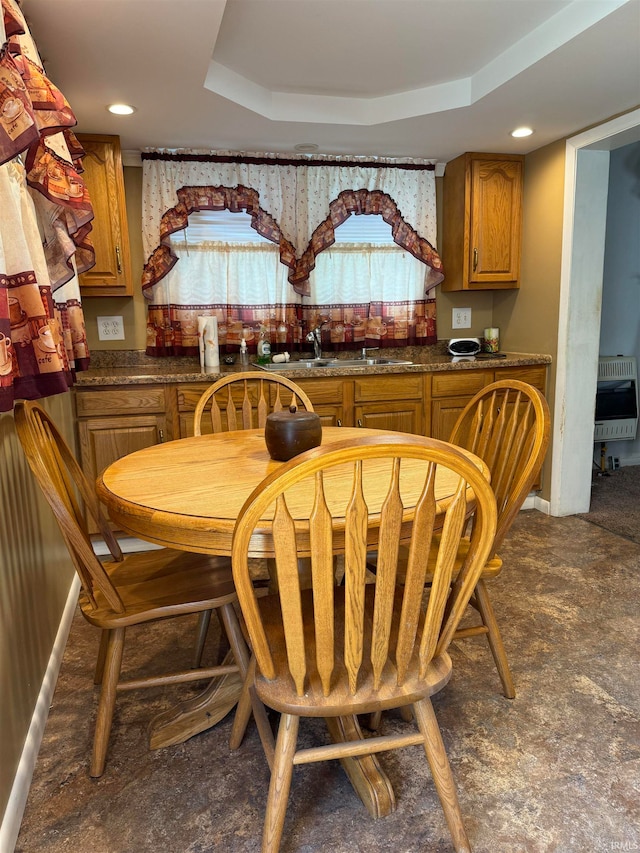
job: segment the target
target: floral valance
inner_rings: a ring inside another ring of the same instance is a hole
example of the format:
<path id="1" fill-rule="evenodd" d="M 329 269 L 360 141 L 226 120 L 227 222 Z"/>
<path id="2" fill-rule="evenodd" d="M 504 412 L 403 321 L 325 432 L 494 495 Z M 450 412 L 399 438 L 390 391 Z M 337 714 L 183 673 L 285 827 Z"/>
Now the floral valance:
<path id="1" fill-rule="evenodd" d="M 354 157 L 342 158 L 329 156 L 285 158 L 274 155 L 244 155 L 222 152 L 148 150 L 143 153 L 143 248 L 146 260 L 142 283 L 146 297 L 152 298 L 151 288 L 178 262 L 169 242 L 170 235 L 187 227 L 189 214 L 200 209 L 245 211 L 251 216 L 253 227 L 267 239 L 279 246 L 281 262 L 288 267 L 288 279 L 299 294 L 309 295 L 308 279 L 317 255 L 333 243 L 335 229 L 351 215 L 380 214 L 391 227 L 394 240 L 427 266 L 426 291 L 432 288 L 444 278 L 441 261 L 434 247 L 436 236 L 435 162 L 426 160 Z"/>

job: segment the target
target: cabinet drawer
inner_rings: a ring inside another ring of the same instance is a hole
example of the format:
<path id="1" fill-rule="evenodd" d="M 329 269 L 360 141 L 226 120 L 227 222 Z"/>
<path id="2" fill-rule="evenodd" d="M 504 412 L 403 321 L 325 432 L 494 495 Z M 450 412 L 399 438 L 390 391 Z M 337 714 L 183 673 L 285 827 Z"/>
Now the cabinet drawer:
<path id="1" fill-rule="evenodd" d="M 165 411 L 165 400 L 164 387 L 137 386 L 136 387 L 107 390 L 86 391 L 76 390 L 76 409 L 78 417 L 99 416 L 107 416 L 113 414 L 137 413 L 141 411 L 161 413 Z"/>
<path id="2" fill-rule="evenodd" d="M 508 368 L 500 368 L 495 371 L 495 380 L 510 380 L 514 379 L 528 383 L 544 393 L 546 389 L 546 366 L 528 366 L 530 367 Z"/>
<path id="3" fill-rule="evenodd" d="M 388 401 L 414 399 L 421 400 L 423 396 L 423 376 L 419 374 L 399 376 L 392 374 L 358 378 L 354 379 L 354 402 L 371 401 Z"/>
<path id="4" fill-rule="evenodd" d="M 312 379 L 296 381 L 296 383 L 309 397 L 315 409 L 317 405 L 332 405 L 341 403 L 343 399 L 343 385 L 344 381 L 341 377 L 332 378 L 322 379 Z"/>
<path id="5" fill-rule="evenodd" d="M 493 371 L 456 371 L 436 373 L 432 374 L 432 397 L 442 397 L 468 395 L 472 396 L 492 382 L 494 377 Z"/>
<path id="6" fill-rule="evenodd" d="M 177 401 L 178 411 L 194 411 L 201 396 L 212 383 L 205 383 L 197 385 L 178 386 L 177 391 Z"/>

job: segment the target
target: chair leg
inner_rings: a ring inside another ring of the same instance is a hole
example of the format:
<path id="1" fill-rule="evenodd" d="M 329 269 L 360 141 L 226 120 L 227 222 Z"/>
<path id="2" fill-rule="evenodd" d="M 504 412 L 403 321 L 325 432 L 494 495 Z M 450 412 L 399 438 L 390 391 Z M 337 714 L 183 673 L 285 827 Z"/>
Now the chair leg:
<path id="1" fill-rule="evenodd" d="M 102 681 L 109 635 L 109 631 L 104 628 L 101 632 L 100 641 L 94 674 L 94 684 L 99 685 Z"/>
<path id="2" fill-rule="evenodd" d="M 124 645 L 125 633 L 124 627 L 108 630 L 108 642 L 106 652 L 104 669 L 96 720 L 93 749 L 90 770 L 90 777 L 100 777 L 104 771 L 107 749 L 112 723 L 116 697 L 116 691 L 121 669 Z"/>
<path id="3" fill-rule="evenodd" d="M 472 853 L 463 824 L 462 816 L 458 800 L 455 784 L 434 710 L 430 698 L 426 698 L 413 705 L 415 717 L 420 731 L 424 738 L 424 748 L 434 781 L 452 838 L 456 853 Z"/>
<path id="4" fill-rule="evenodd" d="M 200 613 L 198 620 L 196 635 L 196 639 L 192 669 L 200 668 L 205 643 L 210 624 L 211 616 L 211 609 Z"/>
<path id="5" fill-rule="evenodd" d="M 280 846 L 293 770 L 293 759 L 295 755 L 299 725 L 299 717 L 294 715 L 282 714 L 279 728 L 273 769 L 272 769 L 262 842 L 262 853 L 278 853 Z"/>
<path id="6" fill-rule="evenodd" d="M 235 610 L 232 604 L 226 604 L 219 609 L 219 614 L 236 662 L 243 680 L 243 688 L 238 704 L 230 738 L 230 749 L 237 749 L 241 744 L 252 710 L 268 764 L 271 769 L 273 764 L 274 746 L 274 737 L 264 704 L 259 699 L 253 686 L 255 674 L 255 659 L 249 660 L 249 651 Z"/>
<path id="7" fill-rule="evenodd" d="M 365 727 L 371 731 L 377 731 L 380 725 L 381 720 L 382 716 L 382 712 L 380 710 L 370 713 L 368 720 Z"/>
<path id="8" fill-rule="evenodd" d="M 511 699 L 515 698 L 515 688 L 498 624 L 493 610 L 485 581 L 480 579 L 475 588 L 476 607 L 488 632 L 487 637 L 497 670 L 502 683 L 504 695 Z"/>

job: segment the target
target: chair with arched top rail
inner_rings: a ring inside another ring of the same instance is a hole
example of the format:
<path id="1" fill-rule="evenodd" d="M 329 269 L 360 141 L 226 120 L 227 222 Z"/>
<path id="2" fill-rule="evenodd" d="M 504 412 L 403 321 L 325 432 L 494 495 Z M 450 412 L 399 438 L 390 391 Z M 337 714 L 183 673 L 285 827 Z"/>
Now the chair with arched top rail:
<path id="1" fill-rule="evenodd" d="M 254 689 L 263 703 L 281 714 L 263 832 L 262 853 L 275 853 L 279 850 L 294 765 L 315 761 L 366 755 L 417 743 L 423 746 L 457 852 L 469 850 L 453 778 L 430 698 L 447 684 L 452 670 L 447 650 L 492 545 L 496 522 L 496 500 L 483 472 L 467 456 L 445 442 L 408 435 L 394 438 L 364 438 L 335 449 L 318 447 L 291 460 L 265 479 L 246 502 L 235 526 L 232 556 L 234 581 L 254 654 L 245 686 Z M 374 737 L 303 749 L 296 747 L 301 717 L 345 717 L 412 705 L 418 731 L 383 737 Z M 259 598 L 250 579 L 248 544 L 265 529 L 264 519 L 270 519 L 279 593 Z M 475 496 L 475 522 L 461 570 L 450 594 L 454 562 L 468 519 L 470 493 Z M 373 531 L 377 544 L 378 562 L 375 583 L 367 583 L 367 545 Z M 404 585 L 395 584 L 399 542 L 410 540 Z M 312 559 L 312 589 L 301 589 L 297 562 L 301 556 Z M 425 609 L 423 599 L 430 542 L 438 554 Z M 452 497 L 442 505 L 435 497 L 435 485 L 442 476 L 452 477 Z M 333 554 L 337 550 L 345 554 L 345 582 L 341 587 L 334 584 Z"/>
<path id="2" fill-rule="evenodd" d="M 237 673 L 245 677 L 249 656 L 234 606 L 237 599 L 228 560 L 166 548 L 123 555 L 116 539 L 104 518 L 95 490 L 85 477 L 75 457 L 47 413 L 36 402 L 19 401 L 14 410 L 17 433 L 29 465 L 54 515 L 81 583 L 80 608 L 87 621 L 102 630 L 95 681 L 101 685 L 90 770 L 91 777 L 101 776 L 104 769 L 117 691 L 194 681 Z M 213 609 L 218 612 L 233 654 L 233 660 L 219 666 L 172 672 L 156 676 L 121 679 L 121 669 L 127 628 L 169 618 L 202 613 Z M 85 512 L 96 522 L 112 558 L 101 562 L 94 553 L 87 527 Z M 219 720 L 237 704 L 237 689 L 235 685 L 219 706 Z"/>
<path id="3" fill-rule="evenodd" d="M 205 390 L 197 403 L 194 415 L 194 436 L 202 435 L 203 422 L 209 425 L 213 433 L 265 427 L 267 414 L 295 406 L 313 412 L 313 406 L 307 394 L 292 381 L 285 377 L 267 374 L 261 371 L 249 371 L 222 377 Z M 199 620 L 194 657 L 194 666 L 199 667 L 210 623 L 211 612 L 204 612 Z"/>
<path id="4" fill-rule="evenodd" d="M 251 371 L 223 377 L 211 385 L 201 396 L 196 407 L 194 417 L 194 435 L 201 435 L 203 414 L 208 410 L 211 429 L 214 433 L 241 429 L 264 428 L 268 413 L 280 411 L 291 406 L 302 407 L 308 411 L 313 411 L 313 406 L 307 394 L 290 379 L 257 371 Z"/>

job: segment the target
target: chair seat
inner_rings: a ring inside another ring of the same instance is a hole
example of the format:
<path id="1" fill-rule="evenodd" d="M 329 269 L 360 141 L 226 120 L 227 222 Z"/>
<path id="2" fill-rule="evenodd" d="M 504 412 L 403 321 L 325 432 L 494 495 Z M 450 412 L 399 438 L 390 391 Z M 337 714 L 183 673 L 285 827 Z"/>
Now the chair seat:
<path id="1" fill-rule="evenodd" d="M 480 579 L 485 579 L 497 577 L 501 573 L 503 562 L 499 555 L 494 555 L 491 559 L 487 560 L 480 574 Z M 465 538 L 460 541 L 454 566 L 452 580 L 455 581 L 468 553 L 470 541 Z M 399 551 L 397 580 L 400 584 L 404 582 L 408 557 L 408 547 L 401 544 Z M 428 582 L 433 576 L 439 544 L 439 537 L 435 536 L 429 556 L 427 575 Z"/>
<path id="2" fill-rule="evenodd" d="M 211 609 L 237 600 L 229 560 L 225 558 L 184 552 L 171 549 L 161 549 L 129 554 L 120 562 L 105 561 L 103 565 L 122 600 L 125 610 L 121 613 L 115 612 L 96 589 L 96 607 L 85 594 L 81 592 L 80 603 L 83 614 L 89 622 L 101 628 L 123 627 L 168 616 L 177 616 L 182 611 L 192 613 Z"/>
<path id="3" fill-rule="evenodd" d="M 429 663 L 425 678 L 420 677 L 418 651 L 414 653 L 408 668 L 408 674 L 401 687 L 398 687 L 396 667 L 388 662 L 383 670 L 380 687 L 374 690 L 370 656 L 370 646 L 365 644 L 356 694 L 351 694 L 342 648 L 337 648 L 338 638 L 344 638 L 345 600 L 345 587 L 336 587 L 335 592 L 335 666 L 331 682 L 331 695 L 328 700 L 324 695 L 316 664 L 312 590 L 304 590 L 301 595 L 308 672 L 303 696 L 298 695 L 288 667 L 279 596 L 271 595 L 258 599 L 258 605 L 269 640 L 270 649 L 276 669 L 275 680 L 269 681 L 259 671 L 256 676 L 256 690 L 261 700 L 276 711 L 306 716 L 321 717 L 361 714 L 397 707 L 416 702 L 441 690 L 447 683 L 451 675 L 451 659 L 445 651 Z M 395 596 L 390 646 L 394 648 L 403 597 L 399 591 Z M 373 622 L 374 586 L 370 585 L 365 597 L 365 625 Z M 424 612 L 420 619 L 417 631 L 420 637 L 424 621 Z"/>

